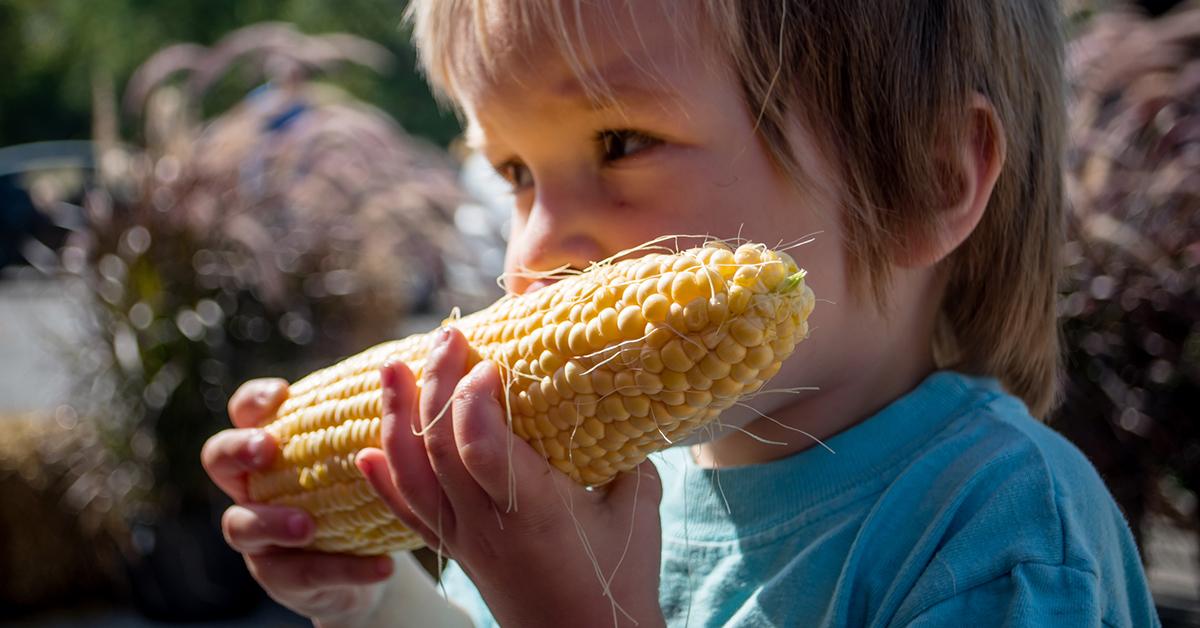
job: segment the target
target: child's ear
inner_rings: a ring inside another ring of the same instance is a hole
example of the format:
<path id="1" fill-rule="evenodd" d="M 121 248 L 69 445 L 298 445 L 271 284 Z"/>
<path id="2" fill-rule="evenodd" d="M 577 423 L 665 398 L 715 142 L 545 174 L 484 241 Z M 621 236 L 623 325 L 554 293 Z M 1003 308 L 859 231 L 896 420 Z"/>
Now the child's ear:
<path id="1" fill-rule="evenodd" d="M 943 205 L 931 211 L 933 222 L 923 236 L 912 237 L 899 253 L 899 265 L 916 268 L 932 266 L 948 256 L 972 233 L 980 221 L 987 207 L 1006 156 L 1006 145 L 1003 127 L 991 103 L 983 96 L 977 93 L 972 96 L 960 145 L 945 147 L 942 152 L 944 156 L 943 171 L 949 180 L 942 183 Z"/>

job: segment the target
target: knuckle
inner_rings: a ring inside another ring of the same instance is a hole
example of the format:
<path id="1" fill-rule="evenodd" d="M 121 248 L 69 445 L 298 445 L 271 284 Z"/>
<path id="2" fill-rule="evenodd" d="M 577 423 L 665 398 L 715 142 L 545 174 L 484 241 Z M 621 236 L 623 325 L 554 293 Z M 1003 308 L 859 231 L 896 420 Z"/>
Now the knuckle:
<path id="1" fill-rule="evenodd" d="M 426 448 L 431 458 L 439 460 L 448 460 L 458 455 L 458 450 L 452 434 L 446 432 L 431 430 L 426 434 L 425 439 Z"/>
<path id="2" fill-rule="evenodd" d="M 423 389 L 426 393 L 422 395 L 420 406 L 421 417 L 424 423 L 428 424 L 437 418 L 446 402 L 444 395 L 439 395 L 437 390 L 436 383 L 426 383 Z"/>
<path id="3" fill-rule="evenodd" d="M 433 405 L 436 397 L 434 393 L 440 389 L 445 379 L 437 374 L 434 369 L 427 369 L 422 376 L 421 383 L 421 389 L 426 392 L 422 397 L 422 401 L 424 405 Z"/>
<path id="4" fill-rule="evenodd" d="M 500 465 L 500 454 L 496 447 L 487 440 L 469 440 L 458 448 L 462 462 L 467 468 L 485 472 L 498 470 Z"/>

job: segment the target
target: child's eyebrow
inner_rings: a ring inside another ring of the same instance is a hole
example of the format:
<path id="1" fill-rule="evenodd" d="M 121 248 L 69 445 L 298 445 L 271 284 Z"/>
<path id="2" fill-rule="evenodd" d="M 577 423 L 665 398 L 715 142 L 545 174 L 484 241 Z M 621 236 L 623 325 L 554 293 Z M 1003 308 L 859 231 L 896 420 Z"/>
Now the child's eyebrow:
<path id="1" fill-rule="evenodd" d="M 556 98 L 574 102 L 589 109 L 602 110 L 640 104 L 645 101 L 679 98 L 679 93 L 660 79 L 656 81 L 650 72 L 626 59 L 622 59 L 591 72 L 585 78 L 572 74 L 554 84 L 549 91 Z"/>
<path id="2" fill-rule="evenodd" d="M 654 80 L 651 73 L 626 60 L 622 60 L 588 73 L 586 81 L 573 72 L 558 81 L 548 83 L 543 93 L 549 97 L 582 109 L 598 112 L 614 110 L 642 110 L 662 113 L 665 109 L 665 102 L 678 100 L 683 96 L 663 80 Z M 463 143 L 469 151 L 484 152 L 486 141 L 483 131 L 473 123 L 468 123 L 463 133 Z"/>

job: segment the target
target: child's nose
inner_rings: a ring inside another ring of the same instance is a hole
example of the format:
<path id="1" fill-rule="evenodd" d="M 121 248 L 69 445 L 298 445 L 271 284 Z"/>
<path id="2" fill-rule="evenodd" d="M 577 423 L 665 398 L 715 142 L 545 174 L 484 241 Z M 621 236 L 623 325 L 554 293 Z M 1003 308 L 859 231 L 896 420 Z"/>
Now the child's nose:
<path id="1" fill-rule="evenodd" d="M 540 274 L 563 268 L 584 269 L 593 261 L 600 260 L 607 256 L 597 239 L 588 234 L 561 230 L 550 228 L 527 229 L 519 244 L 520 248 L 516 257 L 521 270 L 526 271 L 527 276 L 526 281 L 530 287 L 539 287 L 546 282 L 537 283 Z M 517 245 L 514 241 L 510 246 Z"/>
<path id="2" fill-rule="evenodd" d="M 562 267 L 581 269 L 611 254 L 604 245 L 606 235 L 612 231 L 613 225 L 603 226 L 605 210 L 596 200 L 596 195 L 588 191 L 586 185 L 568 186 L 543 185 L 539 185 L 537 196 L 519 234 L 509 245 L 518 247 L 516 261 L 526 269 L 534 271 L 547 271 Z"/>

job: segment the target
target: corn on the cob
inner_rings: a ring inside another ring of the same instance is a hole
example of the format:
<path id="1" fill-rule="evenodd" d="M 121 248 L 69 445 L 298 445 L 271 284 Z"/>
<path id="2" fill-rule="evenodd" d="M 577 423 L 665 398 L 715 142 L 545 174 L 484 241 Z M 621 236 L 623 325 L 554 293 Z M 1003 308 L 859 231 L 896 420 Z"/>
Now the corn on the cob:
<path id="1" fill-rule="evenodd" d="M 453 322 L 471 344 L 471 363 L 486 359 L 496 362 L 506 385 L 512 430 L 563 472 L 583 484 L 599 485 L 643 462 L 646 456 L 695 431 L 776 373 L 797 342 L 804 338 L 814 298 L 790 256 L 748 243 L 734 250 L 717 241 L 699 248 L 598 265 L 527 295 L 505 297 L 486 309 Z M 432 334 L 424 334 L 384 343 L 297 381 L 268 430 L 278 441 L 282 452 L 272 470 L 250 477 L 250 496 L 257 501 L 305 508 L 318 521 L 314 549 L 372 555 L 421 545 L 419 539 L 391 515 L 353 464 L 360 449 L 379 446 L 382 404 L 378 369 L 390 359 L 403 360 L 420 380 Z"/>

